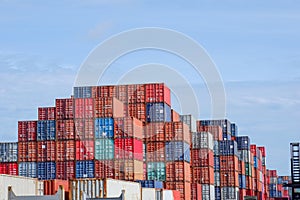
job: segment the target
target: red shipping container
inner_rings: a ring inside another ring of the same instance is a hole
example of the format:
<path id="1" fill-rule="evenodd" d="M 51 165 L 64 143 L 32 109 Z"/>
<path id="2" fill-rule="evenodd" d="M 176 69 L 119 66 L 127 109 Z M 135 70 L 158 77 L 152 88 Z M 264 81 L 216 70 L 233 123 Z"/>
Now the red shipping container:
<path id="1" fill-rule="evenodd" d="M 214 167 L 214 154 L 212 150 L 208 149 L 192 149 L 191 152 L 191 162 L 193 167 L 206 167 L 211 166 L 209 167 Z"/>
<path id="2" fill-rule="evenodd" d="M 69 190 L 69 181 L 67 180 L 62 180 L 56 179 L 54 180 L 47 180 L 43 181 L 44 185 L 44 195 L 54 195 L 58 192 L 59 188 L 59 186 L 62 186 L 63 187 L 65 192 L 68 192 Z"/>
<path id="3" fill-rule="evenodd" d="M 133 181 L 138 180 L 142 180 L 143 178 L 143 163 L 142 161 L 132 160 L 115 160 L 115 175 L 114 179 L 121 180 Z"/>
<path id="4" fill-rule="evenodd" d="M 182 121 L 180 120 L 180 116 L 179 113 L 178 113 L 173 109 L 171 109 L 171 121 L 174 122 L 178 122 Z"/>
<path id="5" fill-rule="evenodd" d="M 68 98 L 66 99 L 56 99 L 56 119 L 58 120 L 69 119 L 73 119 L 74 117 L 73 107 L 74 103 L 74 99 L 72 98 Z"/>
<path id="6" fill-rule="evenodd" d="M 174 190 L 172 190 L 173 195 L 173 199 L 176 200 L 180 200 L 181 195 L 180 191 Z"/>
<path id="7" fill-rule="evenodd" d="M 243 189 L 239 188 L 239 198 L 240 200 L 244 200 L 244 198 L 246 195 L 246 189 Z"/>
<path id="8" fill-rule="evenodd" d="M 37 121 L 19 121 L 18 124 L 18 140 L 19 142 L 36 141 L 37 137 Z"/>
<path id="9" fill-rule="evenodd" d="M 36 162 L 37 160 L 37 143 L 35 142 L 19 142 L 18 145 L 18 162 Z"/>
<path id="10" fill-rule="evenodd" d="M 246 176 L 246 189 L 253 189 L 252 177 L 248 176 Z"/>
<path id="11" fill-rule="evenodd" d="M 251 144 L 250 147 L 251 153 L 254 155 L 252 156 L 257 156 L 257 150 L 258 150 L 256 145 Z"/>
<path id="12" fill-rule="evenodd" d="M 92 140 L 84 140 L 82 141 L 76 141 L 76 160 L 93 160 L 94 158 L 94 141 Z"/>
<path id="13" fill-rule="evenodd" d="M 245 164 L 245 162 L 241 160 L 239 160 L 239 169 L 238 167 L 239 171 L 239 174 L 245 175 L 246 171 Z"/>
<path id="14" fill-rule="evenodd" d="M 154 84 L 146 84 L 146 102 L 149 103 L 155 103 L 164 102 L 171 106 L 171 94 L 170 90 L 165 84 L 161 83 L 156 83 Z"/>
<path id="15" fill-rule="evenodd" d="M 239 187 L 239 185 L 238 172 L 236 171 L 221 171 L 220 174 L 220 181 L 221 187 Z"/>
<path id="16" fill-rule="evenodd" d="M 251 189 L 246 189 L 246 196 L 254 196 L 254 191 Z"/>
<path id="17" fill-rule="evenodd" d="M 56 165 L 56 173 L 57 179 L 68 180 L 74 179 L 75 177 L 75 162 L 73 161 L 65 161 L 61 162 L 57 162 Z"/>
<path id="18" fill-rule="evenodd" d="M 75 118 L 93 118 L 94 116 L 94 100 L 91 98 L 79 98 L 74 100 L 75 102 L 75 108 L 74 110 L 75 114 Z"/>
<path id="19" fill-rule="evenodd" d="M 105 179 L 106 178 L 114 178 L 115 171 L 114 166 L 114 161 L 110 160 L 95 160 L 95 178 Z"/>
<path id="20" fill-rule="evenodd" d="M 143 160 L 143 142 L 140 140 L 133 138 L 118 138 L 114 140 L 115 144 L 115 158 L 118 159 L 128 159 Z"/>
<path id="21" fill-rule="evenodd" d="M 116 98 L 120 100 L 122 102 L 128 104 L 128 86 L 126 85 L 120 85 L 116 86 Z"/>
<path id="22" fill-rule="evenodd" d="M 160 162 L 160 161 L 164 162 L 165 160 L 165 142 L 149 142 L 147 143 L 146 144 L 146 154 L 147 162 Z"/>
<path id="23" fill-rule="evenodd" d="M 181 122 L 166 122 L 165 125 L 165 133 L 166 141 L 185 141 L 189 144 L 191 143 L 189 127 L 185 123 Z"/>
<path id="24" fill-rule="evenodd" d="M 116 86 L 93 86 L 92 89 L 92 96 L 93 98 L 110 97 L 116 97 Z"/>
<path id="25" fill-rule="evenodd" d="M 94 103 L 95 112 L 94 114 L 95 118 L 101 118 L 120 117 L 124 117 L 124 104 L 116 98 L 112 97 L 101 97 L 99 98 L 95 98 L 95 105 Z"/>
<path id="26" fill-rule="evenodd" d="M 129 85 L 127 86 L 128 90 L 128 103 L 132 104 L 139 103 L 145 103 L 145 97 L 146 89 L 144 84 L 136 84 L 134 85 Z"/>
<path id="27" fill-rule="evenodd" d="M 202 188 L 201 184 L 191 183 L 191 200 L 202 200 Z"/>
<path id="28" fill-rule="evenodd" d="M 75 136 L 76 140 L 94 139 L 94 119 L 76 119 L 74 120 L 75 128 Z"/>
<path id="29" fill-rule="evenodd" d="M 166 181 L 169 182 L 177 181 L 190 182 L 191 180 L 190 164 L 186 162 L 182 161 L 177 161 L 175 162 L 167 162 L 166 165 Z"/>
<path id="30" fill-rule="evenodd" d="M 17 176 L 18 174 L 18 164 L 16 163 L 0 163 L 0 174 L 4 174 L 13 175 Z"/>
<path id="31" fill-rule="evenodd" d="M 266 157 L 266 152 L 265 147 L 259 147 L 257 148 L 261 151 L 262 157 Z"/>
<path id="32" fill-rule="evenodd" d="M 37 154 L 38 152 L 37 161 L 40 162 L 55 161 L 56 159 L 56 142 L 54 141 L 41 141 L 37 142 Z"/>
<path id="33" fill-rule="evenodd" d="M 56 108 L 54 107 L 41 107 L 43 108 L 38 108 L 38 120 L 55 120 L 56 116 Z"/>
<path id="34" fill-rule="evenodd" d="M 209 184 L 213 185 L 214 183 L 214 168 L 212 167 L 192 167 L 192 175 L 193 183 L 204 184 Z"/>
<path id="35" fill-rule="evenodd" d="M 191 184 L 188 182 L 166 182 L 165 185 L 166 185 L 166 189 L 171 190 L 176 190 L 180 192 L 180 200 L 190 200 L 191 198 Z"/>
<path id="36" fill-rule="evenodd" d="M 223 132 L 221 127 L 219 126 L 202 126 L 200 121 L 197 121 L 197 132 L 210 132 L 212 134 L 215 141 L 219 141 L 223 140 Z"/>
<path id="37" fill-rule="evenodd" d="M 142 122 L 146 122 L 146 104 L 144 103 L 138 103 L 134 104 L 128 104 L 128 114 L 129 116 L 134 117 L 142 121 Z"/>
<path id="38" fill-rule="evenodd" d="M 144 129 L 144 140 L 148 142 L 163 141 L 165 141 L 165 136 L 164 131 L 165 127 L 164 122 L 152 122 L 154 123 L 149 123 L 145 124 Z"/>
<path id="39" fill-rule="evenodd" d="M 273 177 L 277 177 L 277 170 L 267 170 L 269 171 L 268 176 Z"/>
<path id="40" fill-rule="evenodd" d="M 75 138 L 74 127 L 74 120 L 57 120 L 56 123 L 56 135 L 58 140 L 62 140 L 73 139 Z"/>
<path id="41" fill-rule="evenodd" d="M 57 161 L 74 161 L 75 159 L 75 141 L 73 140 L 66 140 L 64 141 L 57 141 L 57 152 L 56 157 Z"/>
<path id="42" fill-rule="evenodd" d="M 133 137 L 139 139 L 143 139 L 143 123 L 139 120 L 135 118 L 131 117 L 125 117 L 121 118 L 114 118 L 114 137 L 116 138 L 120 138 Z"/>
<path id="43" fill-rule="evenodd" d="M 238 169 L 238 157 L 233 155 L 229 155 L 231 156 L 220 156 L 220 170 L 223 171 L 238 171 L 239 167 Z"/>

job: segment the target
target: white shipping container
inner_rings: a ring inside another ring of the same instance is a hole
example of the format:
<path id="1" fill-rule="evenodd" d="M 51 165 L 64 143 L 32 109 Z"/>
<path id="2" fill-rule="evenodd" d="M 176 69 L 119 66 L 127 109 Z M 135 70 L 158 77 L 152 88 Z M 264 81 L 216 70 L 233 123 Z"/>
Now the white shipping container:
<path id="1" fill-rule="evenodd" d="M 250 150 L 238 150 L 238 154 L 239 160 L 241 160 L 245 162 L 250 162 Z"/>
<path id="2" fill-rule="evenodd" d="M 214 185 L 210 185 L 204 184 L 202 186 L 202 199 L 205 200 L 214 200 L 215 198 L 215 189 Z"/>
<path id="3" fill-rule="evenodd" d="M 174 200 L 174 198 L 172 190 L 162 190 L 162 200 Z"/>
<path id="4" fill-rule="evenodd" d="M 156 195 L 156 189 L 152 188 L 142 188 L 142 200 L 157 200 Z"/>
<path id="5" fill-rule="evenodd" d="M 222 187 L 221 190 L 221 199 L 224 200 L 239 200 L 239 194 L 238 196 L 239 188 L 235 187 Z"/>
<path id="6" fill-rule="evenodd" d="M 208 132 L 198 132 L 196 133 L 192 133 L 192 148 L 195 149 L 208 149 L 206 148 L 213 150 L 214 146 L 214 142 L 212 134 Z"/>
<path id="7" fill-rule="evenodd" d="M 215 183 L 214 185 L 217 187 L 220 187 L 220 173 L 215 171 L 214 173 L 215 181 L 214 179 Z"/>
<path id="8" fill-rule="evenodd" d="M 180 115 L 180 120 L 189 126 L 190 131 L 193 132 L 197 132 L 197 122 L 195 118 L 191 115 Z"/>
<path id="9" fill-rule="evenodd" d="M 125 190 L 125 199 L 136 200 L 141 200 L 141 186 L 140 184 L 135 182 L 123 181 L 111 179 L 106 179 L 106 187 L 104 191 L 106 191 L 106 197 L 117 197 L 121 194 L 122 190 Z"/>
<path id="10" fill-rule="evenodd" d="M 2 175 L 0 175 L 0 200 L 7 200 L 8 198 L 8 187 L 11 186 L 14 193 L 18 196 L 29 196 L 27 195 L 34 196 L 43 195 L 43 182 L 33 178 L 22 177 L 18 176 Z"/>

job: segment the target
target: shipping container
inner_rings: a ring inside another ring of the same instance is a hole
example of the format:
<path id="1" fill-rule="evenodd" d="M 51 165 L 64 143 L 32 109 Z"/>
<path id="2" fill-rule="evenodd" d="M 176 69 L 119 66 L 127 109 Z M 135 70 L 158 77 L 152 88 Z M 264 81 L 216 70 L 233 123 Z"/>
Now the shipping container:
<path id="1" fill-rule="evenodd" d="M 141 200 L 141 187 L 139 183 L 123 181 L 122 180 L 104 179 L 106 180 L 96 179 L 84 179 L 80 180 L 73 180 L 69 182 L 70 186 L 71 200 L 80 200 L 80 192 L 82 191 L 86 193 L 90 198 L 97 198 L 102 197 L 109 198 L 121 196 L 122 190 L 125 190 L 125 199 L 131 200 L 132 199 L 137 200 Z"/>
<path id="2" fill-rule="evenodd" d="M 143 139 L 143 122 L 133 117 L 125 117 L 123 118 L 114 118 L 114 128 L 115 138 L 124 138 L 133 137 L 139 139 Z"/>
<path id="3" fill-rule="evenodd" d="M 258 148 L 261 152 L 261 156 L 264 157 L 266 157 L 266 151 L 265 147 L 258 147 Z"/>
<path id="4" fill-rule="evenodd" d="M 58 179 L 67 180 L 71 180 L 75 178 L 75 162 L 73 161 L 64 161 L 62 162 L 56 162 L 56 178 Z"/>
<path id="5" fill-rule="evenodd" d="M 191 152 L 191 162 L 193 167 L 205 167 L 209 166 L 213 167 L 214 165 L 214 155 L 212 151 L 213 150 L 207 149 L 192 149 Z"/>
<path id="6" fill-rule="evenodd" d="M 72 98 L 69 98 L 65 99 L 56 99 L 56 119 L 59 120 L 73 119 L 74 117 L 73 107 L 74 105 L 74 99 Z"/>
<path id="7" fill-rule="evenodd" d="M 191 142 L 190 132 L 188 126 L 182 122 L 166 122 L 165 125 L 165 129 L 164 127 L 165 133 L 165 140 L 168 141 L 184 141 L 190 144 Z"/>
<path id="8" fill-rule="evenodd" d="M 214 176 L 214 183 L 215 187 L 220 187 L 221 183 L 220 176 L 220 172 L 219 171 L 215 171 Z"/>
<path id="9" fill-rule="evenodd" d="M 239 183 L 238 172 L 236 171 L 221 171 L 220 173 L 221 187 L 239 187 Z"/>
<path id="10" fill-rule="evenodd" d="M 165 146 L 166 148 L 165 142 L 148 142 L 144 145 L 146 145 L 146 158 L 148 162 L 158 162 L 162 161 L 162 162 L 166 161 L 165 152 Z"/>
<path id="11" fill-rule="evenodd" d="M 38 142 L 37 143 L 37 161 L 39 162 L 56 161 L 56 142 L 54 141 L 40 141 Z"/>
<path id="12" fill-rule="evenodd" d="M 237 137 L 238 135 L 238 127 L 235 123 L 231 123 L 231 131 L 230 132 L 232 136 Z"/>
<path id="13" fill-rule="evenodd" d="M 85 178 L 94 178 L 94 161 L 76 161 L 75 171 L 75 175 L 76 179 Z"/>
<path id="14" fill-rule="evenodd" d="M 191 199 L 191 184 L 188 182 L 166 182 L 165 185 L 166 185 L 166 189 L 172 190 L 176 190 L 180 192 L 180 200 L 184 200 Z"/>
<path id="15" fill-rule="evenodd" d="M 147 165 L 147 180 L 166 181 L 166 166 L 164 162 L 148 162 Z"/>
<path id="16" fill-rule="evenodd" d="M 94 139 L 94 120 L 92 119 L 76 119 L 74 120 L 75 128 L 75 139 L 78 140 L 83 140 Z"/>
<path id="17" fill-rule="evenodd" d="M 129 116 L 136 118 L 141 121 L 144 122 L 148 121 L 147 120 L 146 109 L 146 104 L 144 103 L 135 103 L 137 104 L 132 104 L 124 105 L 125 107 L 125 113 L 128 113 Z M 128 108 L 126 112 L 126 107 Z"/>
<path id="18" fill-rule="evenodd" d="M 95 140 L 95 159 L 98 160 L 113 160 L 114 158 L 114 140 L 112 139 L 99 139 Z"/>
<path id="19" fill-rule="evenodd" d="M 36 162 L 37 160 L 37 142 L 19 142 L 18 145 L 18 162 Z"/>
<path id="20" fill-rule="evenodd" d="M 219 145 L 219 141 L 214 141 L 213 145 L 214 143 L 213 149 L 214 155 L 219 156 L 220 152 Z"/>
<path id="21" fill-rule="evenodd" d="M 65 140 L 74 139 L 75 137 L 75 127 L 73 118 L 68 120 L 57 120 L 56 123 L 56 138 L 59 140 Z"/>
<path id="22" fill-rule="evenodd" d="M 174 162 L 167 162 L 166 165 L 166 181 L 169 182 L 178 181 L 189 182 L 191 181 L 191 177 L 190 164 L 186 162 L 182 161 L 178 161 Z"/>
<path id="23" fill-rule="evenodd" d="M 57 141 L 56 148 L 57 153 L 56 156 L 56 160 L 59 161 L 74 161 L 75 159 L 75 141 L 73 140 L 65 140 L 63 141 Z"/>
<path id="24" fill-rule="evenodd" d="M 188 143 L 184 142 L 177 141 L 175 142 L 166 142 L 165 145 L 166 145 L 165 150 L 166 160 L 169 161 L 184 161 L 189 162 L 191 161 L 190 152 L 190 146 Z"/>
<path id="25" fill-rule="evenodd" d="M 96 118 L 95 121 L 95 137 L 96 139 L 105 138 L 114 138 L 114 119 L 112 118 Z"/>
<path id="26" fill-rule="evenodd" d="M 19 142 L 36 141 L 37 137 L 37 121 L 19 121 L 18 124 L 18 140 Z"/>
<path id="27" fill-rule="evenodd" d="M 239 189 L 236 187 L 222 187 L 221 190 L 221 194 L 222 200 L 237 200 L 239 198 L 239 194 L 238 193 Z"/>
<path id="28" fill-rule="evenodd" d="M 146 102 L 149 103 L 156 103 L 163 102 L 170 106 L 171 104 L 171 94 L 170 90 L 165 84 L 161 83 L 155 83 L 153 84 L 145 84 L 146 94 Z"/>
<path id="29" fill-rule="evenodd" d="M 111 97 L 115 97 L 116 95 L 116 87 L 118 86 L 111 85 L 109 86 L 92 86 L 92 97 L 95 98 Z"/>
<path id="30" fill-rule="evenodd" d="M 76 156 L 76 160 L 93 160 L 94 158 L 94 141 L 92 140 L 85 140 L 81 141 L 76 141 L 76 148 L 75 152 Z"/>
<path id="31" fill-rule="evenodd" d="M 37 163 L 37 167 L 38 179 L 41 180 L 51 180 L 56 178 L 56 163 L 54 162 L 39 162 Z"/>
<path id="32" fill-rule="evenodd" d="M 142 200 L 157 200 L 157 195 L 156 197 L 157 190 L 154 188 L 150 188 L 142 187 Z"/>
<path id="33" fill-rule="evenodd" d="M 202 200 L 202 188 L 201 184 L 191 183 L 191 200 Z"/>
<path id="34" fill-rule="evenodd" d="M 18 160 L 18 143 L 16 142 L 12 142 L 6 143 L 1 142 L 0 145 L 0 163 L 3 162 L 17 162 Z"/>
<path id="35" fill-rule="evenodd" d="M 69 181 L 65 180 L 61 180 L 56 179 L 52 180 L 47 180 L 43 181 L 44 187 L 44 195 L 55 195 L 58 191 L 60 186 L 62 186 L 65 192 L 65 194 L 68 194 L 69 188 Z M 69 197 L 65 195 L 66 199 L 67 198 Z"/>
<path id="36" fill-rule="evenodd" d="M 146 87 L 144 84 L 136 84 L 132 85 L 129 85 L 127 86 L 128 90 L 128 103 L 132 104 L 139 103 L 145 103 Z"/>
<path id="37" fill-rule="evenodd" d="M 55 120 L 56 118 L 56 108 L 54 107 L 41 107 L 39 108 L 38 109 L 38 120 Z"/>
<path id="38" fill-rule="evenodd" d="M 202 186 L 202 199 L 205 200 L 215 200 L 215 189 L 214 185 L 204 184 Z"/>
<path id="39" fill-rule="evenodd" d="M 94 110 L 95 108 L 94 117 L 97 118 L 109 118 L 124 117 L 124 104 L 116 98 L 112 97 L 103 97 L 99 98 L 95 98 L 94 101 Z"/>
<path id="40" fill-rule="evenodd" d="M 159 181 L 149 180 L 137 180 L 136 182 L 140 183 L 142 188 L 150 188 L 159 189 L 163 189 L 163 182 Z"/>
<path id="41" fill-rule="evenodd" d="M 239 160 L 241 160 L 245 162 L 250 162 L 250 152 L 251 154 L 250 150 L 238 150 L 238 154 Z"/>
<path id="42" fill-rule="evenodd" d="M 165 126 L 164 122 L 152 122 L 154 123 L 149 123 L 145 124 L 144 129 L 144 137 L 143 135 L 144 140 L 148 142 L 152 142 L 165 141 Z"/>
<path id="43" fill-rule="evenodd" d="M 19 176 L 31 177 L 32 178 L 37 178 L 37 163 L 35 162 L 20 162 L 18 165 Z"/>
<path id="44" fill-rule="evenodd" d="M 197 126 L 201 125 L 202 126 L 218 126 L 222 127 L 222 130 L 223 134 L 225 133 L 230 135 L 231 127 L 231 122 L 227 119 L 223 119 L 219 120 L 203 120 L 197 121 L 198 125 Z"/>
<path id="45" fill-rule="evenodd" d="M 95 160 L 95 178 L 105 179 L 106 178 L 113 178 L 115 177 L 115 173 L 114 162 L 113 160 Z"/>
<path id="46" fill-rule="evenodd" d="M 173 109 L 171 109 L 171 121 L 173 122 L 177 122 L 181 121 L 179 113 L 178 113 Z"/>
<path id="47" fill-rule="evenodd" d="M 143 160 L 143 142 L 140 140 L 133 138 L 119 138 L 115 139 L 115 159 L 130 159 Z"/>
<path id="48" fill-rule="evenodd" d="M 180 120 L 186 124 L 188 125 L 190 132 L 197 132 L 196 121 L 196 119 L 192 116 L 194 115 L 180 115 Z"/>
<path id="49" fill-rule="evenodd" d="M 220 157 L 218 156 L 214 156 L 214 170 L 216 171 L 220 171 Z"/>
<path id="50" fill-rule="evenodd" d="M 246 176 L 244 175 L 239 174 L 239 188 L 242 189 L 246 189 Z"/>
<path id="51" fill-rule="evenodd" d="M 0 163 L 0 174 L 14 175 L 18 175 L 18 163 Z"/>
<path id="52" fill-rule="evenodd" d="M 45 120 L 41 121 L 38 121 L 37 124 L 37 140 L 40 141 L 51 140 L 55 140 L 56 138 L 56 121 L 54 120 Z"/>
<path id="53" fill-rule="evenodd" d="M 126 85 L 117 85 L 116 88 L 116 98 L 120 100 L 122 102 L 126 104 L 130 103 L 129 102 L 128 97 L 128 86 Z"/>
<path id="54" fill-rule="evenodd" d="M 81 87 L 74 87 L 74 98 L 91 98 L 92 96 L 92 87 L 90 86 L 83 86 Z"/>
<path id="55" fill-rule="evenodd" d="M 146 110 L 147 122 L 171 122 L 171 107 L 165 103 L 147 103 L 146 106 Z"/>
<path id="56" fill-rule="evenodd" d="M 238 157 L 233 155 L 229 155 L 231 156 L 220 156 L 220 170 L 223 171 L 238 171 Z"/>
<path id="57" fill-rule="evenodd" d="M 77 119 L 90 119 L 94 117 L 94 99 L 90 98 L 79 98 L 74 100 L 74 117 Z"/>
<path id="58" fill-rule="evenodd" d="M 195 132 L 197 133 L 192 133 L 192 148 L 195 149 L 207 149 L 213 150 L 213 145 L 214 147 L 213 140 L 214 142 L 212 134 L 208 132 Z"/>
<path id="59" fill-rule="evenodd" d="M 213 135 L 213 139 L 216 141 L 221 141 L 223 139 L 223 135 L 222 128 L 219 126 L 203 126 L 199 123 L 197 123 L 197 132 L 208 132 L 212 134 Z"/>
<path id="60" fill-rule="evenodd" d="M 215 187 L 215 200 L 221 200 L 221 188 L 219 187 Z M 242 198 L 241 200 L 243 200 Z"/>
<path id="61" fill-rule="evenodd" d="M 229 140 L 231 141 L 220 141 L 219 143 L 219 147 L 220 155 L 237 155 L 237 145 L 236 141 Z"/>
<path id="62" fill-rule="evenodd" d="M 214 169 L 215 168 L 207 166 L 209 167 L 192 167 L 191 170 L 192 175 L 193 183 L 206 184 L 214 184 Z"/>
<path id="63" fill-rule="evenodd" d="M 250 150 L 250 138 L 247 136 L 238 136 L 240 137 L 236 137 L 236 141 L 238 146 L 237 145 L 238 150 Z"/>
<path id="64" fill-rule="evenodd" d="M 8 187 L 11 186 L 13 191 L 17 195 L 28 195 L 32 196 L 37 195 L 43 195 L 43 182 L 36 180 L 38 179 L 25 177 L 6 175 L 0 175 L 0 186 L 1 184 L 0 191 L 0 199 L 2 200 L 6 200 L 8 197 Z"/>
<path id="65" fill-rule="evenodd" d="M 115 179 L 119 180 L 123 180 L 132 181 L 139 180 L 143 179 L 143 163 L 142 161 L 132 160 L 115 160 Z"/>

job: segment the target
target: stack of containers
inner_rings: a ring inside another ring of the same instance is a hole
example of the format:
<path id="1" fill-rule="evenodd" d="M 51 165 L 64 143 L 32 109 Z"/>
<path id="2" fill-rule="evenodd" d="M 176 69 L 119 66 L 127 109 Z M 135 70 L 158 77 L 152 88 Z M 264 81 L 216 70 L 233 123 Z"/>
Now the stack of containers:
<path id="1" fill-rule="evenodd" d="M 262 193 L 264 199 L 267 199 L 269 195 L 267 187 L 266 172 L 267 171 L 266 164 L 266 148 L 262 146 L 257 148 L 261 151 L 262 160 L 261 164 L 262 163 L 262 191 L 263 195 Z"/>
<path id="2" fill-rule="evenodd" d="M 279 183 L 277 184 L 282 186 L 282 188 L 280 192 L 280 197 L 290 197 L 291 195 L 289 193 L 289 188 L 284 186 L 286 184 L 290 184 L 291 182 L 291 177 L 289 176 L 278 176 L 277 182 Z"/>
<path id="3" fill-rule="evenodd" d="M 56 99 L 56 137 L 57 141 L 56 148 L 56 178 L 64 180 L 75 179 L 75 135 L 74 112 L 74 98 L 68 98 L 66 99 Z"/>
<path id="4" fill-rule="evenodd" d="M 191 159 L 190 150 L 191 141 L 189 127 L 185 123 L 181 122 L 166 122 L 164 127 L 165 133 L 165 156 L 166 164 L 165 162 L 166 174 L 166 180 L 165 185 L 166 189 L 172 190 L 176 190 L 180 191 L 180 199 L 184 200 L 185 199 L 191 199 L 191 167 L 190 163 Z"/>
<path id="5" fill-rule="evenodd" d="M 221 199 L 220 177 L 220 166 L 219 147 L 219 142 L 222 141 L 223 134 L 222 132 L 222 128 L 219 126 L 203 126 L 200 121 L 197 121 L 197 131 L 200 132 L 208 132 L 212 134 L 213 136 L 213 148 L 214 166 L 214 177 L 215 195 L 215 199 Z"/>
<path id="6" fill-rule="evenodd" d="M 37 172 L 39 180 L 44 180 L 55 179 L 56 177 L 56 120 L 55 122 L 56 115 L 56 107 L 45 107 L 43 108 L 38 108 L 37 134 Z"/>
<path id="7" fill-rule="evenodd" d="M 12 142 L 8 143 L 0 143 L 0 174 L 17 175 L 18 175 L 18 162 L 17 164 L 18 158 L 18 143 L 16 142 Z"/>
<path id="8" fill-rule="evenodd" d="M 219 145 L 220 149 L 219 148 L 220 154 L 220 175 L 221 195 L 221 199 L 224 200 L 234 199 L 234 200 L 239 198 L 238 192 L 239 190 L 239 179 L 238 174 L 239 176 L 238 165 L 238 156 L 237 145 L 236 141 L 232 140 L 226 140 L 224 141 L 220 141 Z"/>
<path id="9" fill-rule="evenodd" d="M 37 121 L 19 121 L 18 124 L 18 167 L 19 175 L 28 177 L 37 178 L 37 125 Z"/>
<path id="10" fill-rule="evenodd" d="M 278 197 L 277 178 L 278 180 L 277 171 L 275 170 L 267 170 L 267 176 L 269 176 L 269 197 L 272 198 Z"/>
<path id="11" fill-rule="evenodd" d="M 201 184 L 202 188 L 202 199 L 207 199 L 211 200 L 215 199 L 215 190 L 214 186 L 215 180 L 214 175 L 214 159 L 213 146 L 214 148 L 213 141 L 214 143 L 213 135 L 209 132 L 197 132 L 192 134 L 192 149 L 191 153 L 192 163 L 192 182 L 197 184 Z"/>
<path id="12" fill-rule="evenodd" d="M 223 140 L 231 140 L 231 122 L 227 119 L 223 119 L 221 120 L 202 120 L 198 123 L 200 123 L 200 125 L 205 126 L 218 126 L 222 127 L 223 136 Z"/>
<path id="13" fill-rule="evenodd" d="M 251 190 L 252 181 L 251 178 L 252 174 L 252 170 L 250 162 L 250 152 L 251 154 L 250 147 L 250 138 L 247 136 L 237 136 L 236 139 L 238 147 L 239 167 L 239 180 L 240 196 L 241 200 L 245 195 L 246 197 L 246 190 Z"/>
<path id="14" fill-rule="evenodd" d="M 254 158 L 254 167 L 253 180 L 255 196 L 257 196 L 258 199 L 261 199 L 262 197 L 263 182 L 262 169 L 262 154 L 260 150 L 256 145 L 252 144 L 251 146 L 250 144 L 251 153 L 253 154 Z"/>

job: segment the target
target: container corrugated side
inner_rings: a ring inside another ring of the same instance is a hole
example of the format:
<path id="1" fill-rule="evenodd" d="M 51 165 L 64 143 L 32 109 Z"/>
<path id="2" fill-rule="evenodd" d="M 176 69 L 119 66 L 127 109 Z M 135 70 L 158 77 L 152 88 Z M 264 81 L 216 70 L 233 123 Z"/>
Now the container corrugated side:
<path id="1" fill-rule="evenodd" d="M 95 121 L 95 137 L 96 139 L 105 138 L 114 138 L 114 119 L 112 118 L 96 118 Z"/>
<path id="2" fill-rule="evenodd" d="M 100 160 L 113 160 L 114 158 L 114 140 L 112 139 L 99 139 L 95 140 L 95 159 Z"/>
<path id="3" fill-rule="evenodd" d="M 147 103 L 146 108 L 147 122 L 171 122 L 171 107 L 165 103 Z"/>
<path id="4" fill-rule="evenodd" d="M 168 161 L 183 161 L 190 162 L 191 160 L 190 153 L 191 155 L 190 149 L 190 145 L 185 142 L 177 141 L 175 142 L 166 142 L 166 149 L 165 147 L 166 152 L 165 153 L 167 162 Z"/>
<path id="5" fill-rule="evenodd" d="M 55 140 L 56 138 L 56 121 L 54 120 L 45 120 L 41 121 L 38 121 L 37 126 L 37 139 L 38 141 L 51 140 Z"/>
<path id="6" fill-rule="evenodd" d="M 156 190 L 153 188 L 147 188 L 143 187 L 142 190 L 142 200 L 156 200 Z"/>
<path id="7" fill-rule="evenodd" d="M 0 162 L 17 162 L 18 160 L 18 143 L 16 142 L 12 142 L 14 143 L 0 143 Z"/>
<path id="8" fill-rule="evenodd" d="M 148 162 L 147 165 L 147 179 L 150 180 L 165 181 L 166 179 L 166 166 L 164 162 Z"/>
<path id="9" fill-rule="evenodd" d="M 38 179 L 41 180 L 51 180 L 56 178 L 56 163 L 54 162 L 38 162 L 37 166 L 38 168 Z"/>
<path id="10" fill-rule="evenodd" d="M 180 120 L 189 126 L 190 131 L 193 132 L 197 132 L 197 126 L 196 119 L 191 115 L 180 115 Z"/>
<path id="11" fill-rule="evenodd" d="M 35 162 L 20 162 L 18 168 L 19 166 L 19 176 L 31 177 L 32 178 L 37 178 L 37 163 Z"/>

